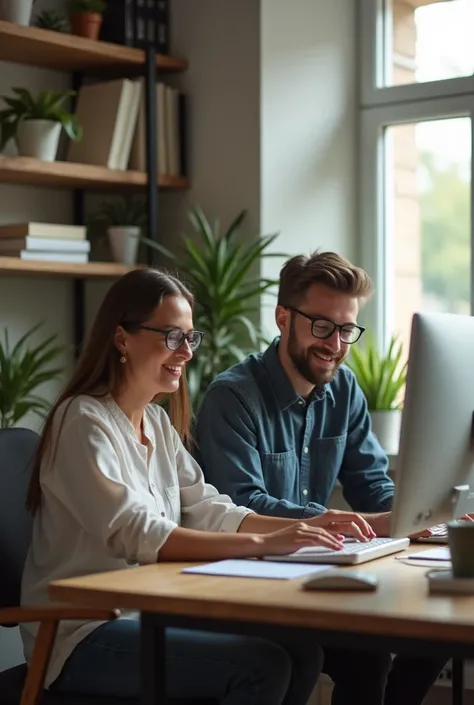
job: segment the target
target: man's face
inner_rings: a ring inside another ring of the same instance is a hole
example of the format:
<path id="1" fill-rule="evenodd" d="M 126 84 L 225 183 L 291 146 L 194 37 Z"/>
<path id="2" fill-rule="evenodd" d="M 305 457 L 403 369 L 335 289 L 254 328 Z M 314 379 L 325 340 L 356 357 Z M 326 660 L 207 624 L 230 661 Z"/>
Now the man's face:
<path id="1" fill-rule="evenodd" d="M 343 325 L 347 324 L 345 331 L 350 331 L 351 325 L 356 324 L 359 305 L 357 298 L 342 292 L 338 292 L 320 284 L 313 284 L 302 301 L 296 307 L 300 313 L 277 306 L 277 323 L 281 333 L 281 343 L 284 347 L 283 353 L 296 373 L 308 383 L 318 388 L 332 380 L 338 369 L 349 353 L 350 344 L 342 342 L 339 329 L 335 329 L 329 337 L 321 338 L 314 336 L 313 332 L 324 336 L 333 328 L 332 324 Z M 318 320 L 314 324 L 302 314 Z"/>

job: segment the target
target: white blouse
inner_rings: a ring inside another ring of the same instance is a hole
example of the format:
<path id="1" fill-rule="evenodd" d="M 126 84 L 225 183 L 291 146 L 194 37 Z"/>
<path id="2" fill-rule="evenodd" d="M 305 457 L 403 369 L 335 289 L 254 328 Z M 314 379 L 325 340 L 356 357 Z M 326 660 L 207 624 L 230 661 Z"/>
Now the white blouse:
<path id="1" fill-rule="evenodd" d="M 100 399 L 83 395 L 62 403 L 55 415 L 51 443 L 41 467 L 42 504 L 35 517 L 32 540 L 23 573 L 21 601 L 23 605 L 43 604 L 49 602 L 47 587 L 50 581 L 94 573 L 132 568 L 140 564 L 156 563 L 160 549 L 176 526 L 209 531 L 236 532 L 242 520 L 252 510 L 236 506 L 227 495 L 220 495 L 214 487 L 205 483 L 201 469 L 184 447 L 166 412 L 156 404 L 147 405 L 143 421 L 143 431 L 149 442 L 148 448 L 140 442 L 130 421 L 110 396 Z M 103 622 L 68 621 L 60 623 L 46 681 L 46 688 L 57 678 L 66 660 L 79 642 Z M 21 627 L 26 661 L 30 661 L 39 624 L 28 624 Z M 123 611 L 121 617 L 136 618 L 134 614 Z"/>

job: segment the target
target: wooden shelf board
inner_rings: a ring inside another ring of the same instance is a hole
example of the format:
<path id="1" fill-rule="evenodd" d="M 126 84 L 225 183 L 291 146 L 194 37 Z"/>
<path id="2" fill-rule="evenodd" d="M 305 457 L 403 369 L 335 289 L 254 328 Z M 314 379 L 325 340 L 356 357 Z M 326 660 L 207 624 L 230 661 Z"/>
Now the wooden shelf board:
<path id="1" fill-rule="evenodd" d="M 26 27 L 0 20 L 0 60 L 63 71 L 81 71 L 107 69 L 130 69 L 142 67 L 146 58 L 143 50 L 133 48 L 101 41 L 96 41 L 68 34 L 46 30 L 34 27 Z M 157 68 L 164 71 L 179 72 L 187 69 L 189 63 L 184 59 L 161 55 L 157 55 Z"/>
<path id="2" fill-rule="evenodd" d="M 71 188 L 112 191 L 121 190 L 137 190 L 146 186 L 147 180 L 147 172 L 111 170 L 100 166 L 59 161 L 47 162 L 28 157 L 11 157 L 0 155 L 0 183 L 16 184 L 46 187 Z M 163 177 L 159 178 L 158 186 L 163 189 L 176 190 L 184 190 L 189 188 L 189 180 L 184 177 Z"/>
<path id="3" fill-rule="evenodd" d="M 18 258 L 12 257 L 0 257 L 0 276 L 8 275 L 21 276 L 43 276 L 57 278 L 72 278 L 95 279 L 117 278 L 130 271 L 134 267 L 111 262 L 91 262 L 82 264 L 74 263 L 31 261 L 24 261 Z"/>

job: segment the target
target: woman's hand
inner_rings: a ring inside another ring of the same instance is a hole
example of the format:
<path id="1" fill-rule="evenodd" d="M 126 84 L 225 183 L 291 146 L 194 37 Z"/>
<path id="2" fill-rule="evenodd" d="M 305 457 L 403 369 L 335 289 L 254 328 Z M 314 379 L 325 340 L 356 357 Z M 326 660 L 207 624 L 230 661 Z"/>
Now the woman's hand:
<path id="1" fill-rule="evenodd" d="M 256 555 L 260 556 L 265 555 L 282 555 L 294 552 L 301 548 L 311 546 L 323 547 L 333 550 L 340 550 L 343 546 L 343 536 L 309 524 L 309 523 L 298 521 L 282 529 L 268 533 L 254 536 L 254 540 L 257 545 L 257 551 Z"/>
<path id="2" fill-rule="evenodd" d="M 366 541 L 375 538 L 376 534 L 368 522 L 359 514 L 352 512 L 333 510 L 328 510 L 320 515 L 306 521 L 310 526 L 321 527 L 333 533 L 352 536 L 361 541 Z"/>

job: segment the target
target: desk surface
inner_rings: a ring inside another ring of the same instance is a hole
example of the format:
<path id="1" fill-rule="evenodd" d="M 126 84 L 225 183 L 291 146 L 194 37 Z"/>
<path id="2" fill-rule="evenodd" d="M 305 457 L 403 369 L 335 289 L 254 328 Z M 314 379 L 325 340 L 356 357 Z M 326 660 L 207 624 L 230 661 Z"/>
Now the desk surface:
<path id="1" fill-rule="evenodd" d="M 179 574 L 182 568 L 196 563 L 166 563 L 57 581 L 50 585 L 49 592 L 52 600 L 109 608 L 121 607 L 147 612 L 157 612 L 192 617 L 206 617 L 240 621 L 254 622 L 376 635 L 388 635 L 472 644 L 474 631 L 474 596 L 429 596 L 425 574 L 428 569 L 405 564 L 392 555 L 361 565 L 357 569 L 377 573 L 379 580 L 378 590 L 374 593 L 307 591 L 301 589 L 302 580 L 282 580 L 222 577 L 186 574 Z M 412 546 L 408 551 L 412 552 L 417 549 Z"/>

